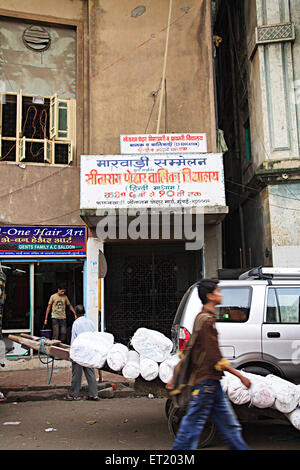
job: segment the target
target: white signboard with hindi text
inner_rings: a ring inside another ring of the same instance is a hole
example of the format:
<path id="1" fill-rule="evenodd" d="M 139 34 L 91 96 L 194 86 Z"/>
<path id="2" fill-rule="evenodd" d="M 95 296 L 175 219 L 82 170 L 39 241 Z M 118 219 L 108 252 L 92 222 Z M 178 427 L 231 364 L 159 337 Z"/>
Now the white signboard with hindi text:
<path id="1" fill-rule="evenodd" d="M 177 134 L 153 134 L 131 135 L 120 135 L 120 144 L 121 154 L 137 154 L 154 153 L 152 154 L 161 153 L 207 153 L 207 141 L 205 133 L 179 133 Z"/>
<path id="2" fill-rule="evenodd" d="M 157 208 L 188 207 L 225 206 L 225 198 L 223 160 L 222 154 L 187 154 L 181 155 L 167 154 L 153 155 L 146 154 L 138 156 L 126 155 L 81 155 L 81 196 L 80 209 L 119 208 Z"/>

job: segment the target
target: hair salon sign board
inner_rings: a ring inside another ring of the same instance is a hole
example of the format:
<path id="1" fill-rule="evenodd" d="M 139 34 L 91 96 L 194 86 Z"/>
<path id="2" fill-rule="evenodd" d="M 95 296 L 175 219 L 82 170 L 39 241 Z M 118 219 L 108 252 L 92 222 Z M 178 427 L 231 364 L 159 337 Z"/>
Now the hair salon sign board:
<path id="1" fill-rule="evenodd" d="M 0 229 L 0 257 L 14 257 L 18 256 L 27 257 L 79 257 L 86 256 L 87 231 L 85 226 L 2 226 Z"/>

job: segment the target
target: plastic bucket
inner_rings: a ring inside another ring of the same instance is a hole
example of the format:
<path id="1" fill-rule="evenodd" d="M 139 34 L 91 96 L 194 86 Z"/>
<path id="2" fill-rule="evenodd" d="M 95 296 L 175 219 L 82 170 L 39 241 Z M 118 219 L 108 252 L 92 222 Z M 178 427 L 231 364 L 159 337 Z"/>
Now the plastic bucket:
<path id="1" fill-rule="evenodd" d="M 46 339 L 51 339 L 52 334 L 52 330 L 50 329 L 44 329 L 40 330 L 40 336 L 43 337 L 48 338 Z"/>

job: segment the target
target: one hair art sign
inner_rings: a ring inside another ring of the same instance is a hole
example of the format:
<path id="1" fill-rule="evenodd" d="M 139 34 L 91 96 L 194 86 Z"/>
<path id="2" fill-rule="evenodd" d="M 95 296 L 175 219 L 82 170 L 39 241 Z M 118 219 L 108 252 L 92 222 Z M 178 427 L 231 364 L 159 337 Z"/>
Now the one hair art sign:
<path id="1" fill-rule="evenodd" d="M 0 228 L 0 257 L 24 256 L 29 257 L 47 257 L 54 256 L 59 257 L 86 256 L 86 241 L 87 235 L 85 226 L 4 226 Z"/>
<path id="2" fill-rule="evenodd" d="M 222 154 L 168 154 L 152 155 L 147 154 L 143 155 L 81 155 L 81 198 L 80 209 L 155 208 L 190 207 L 225 206 L 225 196 L 223 162 Z"/>

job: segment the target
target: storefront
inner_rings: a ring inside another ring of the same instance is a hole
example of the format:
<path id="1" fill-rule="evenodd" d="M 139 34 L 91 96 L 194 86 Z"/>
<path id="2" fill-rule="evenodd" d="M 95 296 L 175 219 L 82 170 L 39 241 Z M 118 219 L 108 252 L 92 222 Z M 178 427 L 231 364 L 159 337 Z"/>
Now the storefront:
<path id="1" fill-rule="evenodd" d="M 199 144 L 193 154 L 190 145 L 186 154 L 182 149 L 183 135 L 163 135 L 163 148 L 158 148 L 158 139 L 154 143 L 153 153 L 138 153 L 127 147 L 123 150 L 131 153 L 119 155 L 81 155 L 81 183 L 80 216 L 90 229 L 87 245 L 87 302 L 94 316 L 98 315 L 99 328 L 114 334 L 116 340 L 126 344 L 137 328 L 142 327 L 158 330 L 169 336 L 173 319 L 182 296 L 189 286 L 204 276 L 215 277 L 222 266 L 222 250 L 221 223 L 227 212 L 225 197 L 222 154 L 196 153 L 203 150 Z M 99 279 L 99 255 L 102 251 L 105 255 L 107 264 L 107 277 Z M 167 151 L 166 143 L 175 137 L 180 140 L 181 148 L 177 153 Z M 144 142 L 149 136 L 137 136 L 135 142 Z M 187 138 L 192 139 L 193 135 L 188 134 Z M 150 141 L 148 152 L 152 149 Z"/>
<path id="2" fill-rule="evenodd" d="M 27 227 L 19 226 L 1 226 L 0 231 L 0 260 L 3 271 L 6 276 L 6 298 L 4 307 L 2 331 L 6 342 L 14 348 L 6 355 L 11 356 L 19 356 L 29 354 L 15 343 L 10 344 L 7 338 L 8 334 L 27 333 L 33 335 L 40 336 L 40 332 L 44 327 L 45 313 L 50 296 L 57 291 L 60 283 L 66 287 L 69 300 L 73 306 L 80 303 L 85 303 L 85 284 L 86 250 L 86 227 L 82 226 L 75 227 L 49 226 L 31 226 Z M 68 312 L 67 318 L 69 329 L 69 335 L 74 316 Z M 51 328 L 50 322 L 47 328 Z"/>

